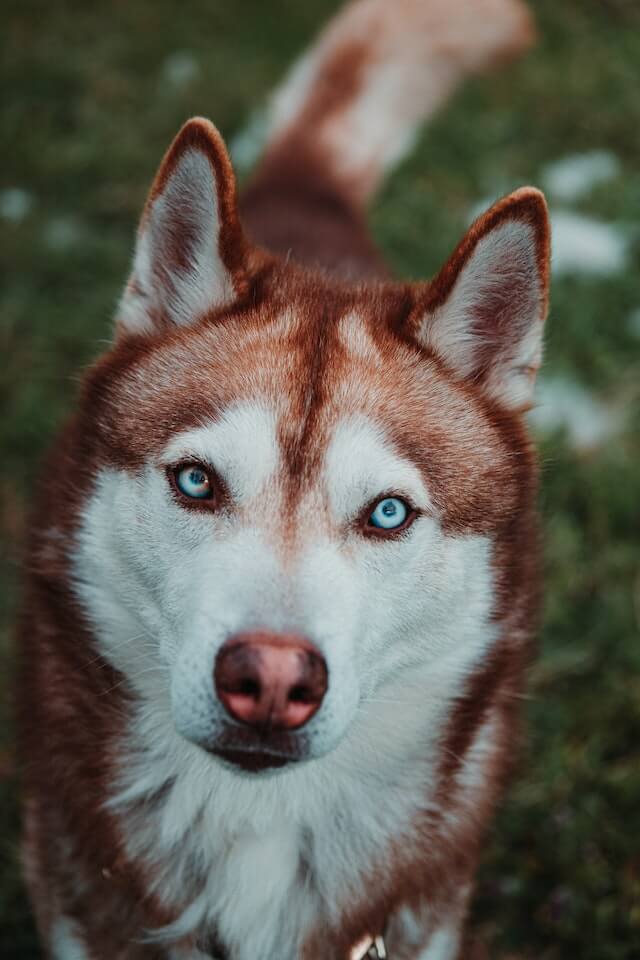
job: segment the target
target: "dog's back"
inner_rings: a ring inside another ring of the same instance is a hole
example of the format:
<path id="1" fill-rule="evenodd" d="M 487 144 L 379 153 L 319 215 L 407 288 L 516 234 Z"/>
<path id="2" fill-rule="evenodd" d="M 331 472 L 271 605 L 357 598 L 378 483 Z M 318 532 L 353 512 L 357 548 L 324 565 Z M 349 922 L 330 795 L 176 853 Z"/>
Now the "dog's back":
<path id="1" fill-rule="evenodd" d="M 132 273 L 118 308 L 116 342 L 85 377 L 77 412 L 53 449 L 34 518 L 22 642 L 21 730 L 25 757 L 25 868 L 43 940 L 55 960 L 216 957 L 228 960 L 346 960 L 383 935 L 391 960 L 445 960 L 456 957 L 482 836 L 513 749 L 514 716 L 536 610 L 535 462 L 524 421 L 540 359 L 548 280 L 548 229 L 543 198 L 530 187 L 504 198 L 474 224 L 435 279 L 418 285 L 392 281 L 365 228 L 366 203 L 426 119 L 463 78 L 527 47 L 533 31 L 519 0 L 358 0 L 347 5 L 285 82 L 271 108 L 262 159 L 238 206 L 233 171 L 221 136 L 205 119 L 186 123 L 163 160 L 141 219 Z"/>

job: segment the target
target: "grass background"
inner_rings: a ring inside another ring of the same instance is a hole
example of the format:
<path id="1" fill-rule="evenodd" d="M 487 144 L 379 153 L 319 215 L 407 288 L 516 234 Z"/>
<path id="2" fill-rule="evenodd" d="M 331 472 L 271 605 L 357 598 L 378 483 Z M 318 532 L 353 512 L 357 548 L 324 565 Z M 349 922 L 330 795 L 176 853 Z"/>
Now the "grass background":
<path id="1" fill-rule="evenodd" d="M 371 214 L 374 233 L 401 276 L 424 277 L 434 272 L 466 226 L 469 209 L 479 198 L 539 179 L 545 164 L 573 151 L 608 148 L 621 160 L 621 174 L 580 201 L 576 209 L 626 226 L 633 241 L 630 269 L 608 277 L 562 276 L 554 284 L 545 368 L 553 373 L 571 376 L 599 397 L 625 409 L 625 428 L 588 453 L 575 451 L 562 431 L 542 440 L 542 505 L 546 534 L 546 599 L 540 658 L 531 672 L 527 702 L 528 744 L 487 849 L 472 917 L 492 957 L 513 960 L 629 960 L 640 957 L 640 475 L 640 319 L 640 247 L 640 4 L 631 0 L 534 0 L 542 39 L 535 51 L 520 63 L 469 84 L 428 130 L 411 158 L 391 179 Z M 31 487 L 44 449 L 73 401 L 79 371 L 98 353 L 109 334 L 113 306 L 127 271 L 135 223 L 155 166 L 179 125 L 189 114 L 207 114 L 231 137 L 334 8 L 336 0 L 190 0 L 182 5 L 168 0 L 2 0 L 1 189 L 21 188 L 24 216 L 0 220 L 0 352 L 3 358 L 0 476 L 2 558 L 0 661 L 0 953 L 4 959 L 39 957 L 17 866 L 18 823 L 10 715 L 11 625 L 19 592 L 19 555 Z"/>

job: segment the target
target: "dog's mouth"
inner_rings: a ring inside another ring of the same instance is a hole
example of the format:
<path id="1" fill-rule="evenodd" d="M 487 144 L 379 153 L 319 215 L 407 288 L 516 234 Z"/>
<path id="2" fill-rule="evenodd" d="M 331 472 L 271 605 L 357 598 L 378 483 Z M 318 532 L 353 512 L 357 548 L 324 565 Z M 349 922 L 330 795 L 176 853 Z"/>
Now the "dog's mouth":
<path id="1" fill-rule="evenodd" d="M 265 751 L 252 751 L 240 749 L 231 749 L 220 748 L 210 751 L 216 756 L 229 764 L 246 772 L 256 773 L 271 769 L 281 768 L 289 764 L 297 762 L 298 758 L 294 756 L 285 756 Z"/>
<path id="2" fill-rule="evenodd" d="M 276 769 L 295 764 L 305 759 L 306 753 L 306 745 L 300 736 L 290 732 L 276 731 L 264 731 L 260 732 L 236 725 L 229 725 L 209 748 L 209 752 L 227 764 L 245 772 L 258 773 L 272 769 Z"/>

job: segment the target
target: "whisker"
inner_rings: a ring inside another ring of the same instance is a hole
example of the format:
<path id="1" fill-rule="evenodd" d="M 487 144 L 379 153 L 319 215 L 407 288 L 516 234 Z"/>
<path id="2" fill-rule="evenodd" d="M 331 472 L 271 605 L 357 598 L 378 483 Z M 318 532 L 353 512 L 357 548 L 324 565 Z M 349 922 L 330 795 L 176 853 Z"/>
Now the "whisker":
<path id="1" fill-rule="evenodd" d="M 131 637 L 124 638 L 115 644 L 114 643 L 114 648 L 119 649 L 129 644 L 141 640 L 143 640 L 150 635 L 144 633 L 140 633 Z M 102 659 L 107 659 L 103 653 L 99 653 L 90 659 L 84 662 L 83 666 L 89 666 Z"/>
<path id="2" fill-rule="evenodd" d="M 154 665 L 144 670 L 140 671 L 135 675 L 138 677 L 145 676 L 151 674 L 155 674 L 159 676 L 164 680 L 166 679 L 166 675 L 162 668 L 158 665 Z M 110 687 L 105 690 L 99 692 L 99 696 L 105 696 L 112 692 L 121 686 L 127 683 L 131 684 L 131 678 L 127 677 L 123 677 Z"/>
<path id="3" fill-rule="evenodd" d="M 384 703 L 403 704 L 401 705 L 410 704 L 423 705 L 428 702 L 427 698 L 420 700 L 397 699 L 387 698 L 364 698 L 360 698 L 360 702 L 365 703 Z"/>

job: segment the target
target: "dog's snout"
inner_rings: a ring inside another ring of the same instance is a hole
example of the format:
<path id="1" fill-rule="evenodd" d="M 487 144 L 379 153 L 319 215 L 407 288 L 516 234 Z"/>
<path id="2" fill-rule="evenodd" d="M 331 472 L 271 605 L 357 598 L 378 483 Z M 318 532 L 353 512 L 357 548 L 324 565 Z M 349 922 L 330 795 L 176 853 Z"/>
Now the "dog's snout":
<path id="1" fill-rule="evenodd" d="M 218 653 L 214 670 L 214 681 L 217 694 L 228 714 L 236 720 L 249 726 L 271 730 L 294 730 L 306 724 L 320 707 L 328 686 L 328 675 L 326 663 L 322 655 L 308 640 L 295 635 L 257 632 L 236 635 L 226 642 Z"/>

